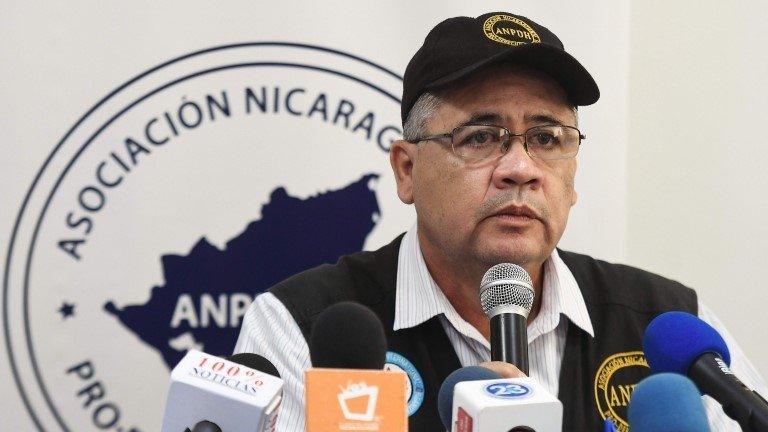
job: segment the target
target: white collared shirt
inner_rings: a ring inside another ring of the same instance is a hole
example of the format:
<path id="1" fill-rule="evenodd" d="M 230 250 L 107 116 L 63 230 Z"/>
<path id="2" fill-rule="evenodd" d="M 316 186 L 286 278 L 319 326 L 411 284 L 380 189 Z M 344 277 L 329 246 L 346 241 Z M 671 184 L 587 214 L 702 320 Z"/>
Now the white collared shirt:
<path id="1" fill-rule="evenodd" d="M 278 420 L 277 432 L 304 431 L 304 391 L 303 372 L 311 366 L 308 346 L 299 328 L 283 304 L 270 292 L 258 296 L 244 317 L 240 334 L 234 352 L 252 352 L 264 356 L 276 366 L 285 382 L 284 398 Z M 404 235 L 399 251 L 396 287 L 394 330 L 413 327 L 437 315 L 463 367 L 490 360 L 490 344 L 477 330 L 459 315 L 432 278 L 422 257 L 415 226 Z M 555 250 L 545 263 L 541 311 L 528 326 L 528 340 L 530 376 L 546 387 L 552 394 L 557 395 L 568 320 L 593 337 L 594 331 L 582 294 L 572 274 Z M 724 338 L 731 352 L 731 365 L 734 372 L 745 384 L 763 394 L 767 394 L 765 384 L 733 338 L 705 305 L 699 302 L 699 317 L 714 327 Z M 720 404 L 705 396 L 704 401 L 712 432 L 739 431 L 739 426 L 724 415 Z"/>
<path id="2" fill-rule="evenodd" d="M 490 360 L 490 344 L 480 332 L 460 316 L 430 275 L 420 250 L 415 227 L 403 237 L 398 259 L 397 286 L 394 323 L 394 330 L 413 327 L 437 315 L 463 367 Z M 558 380 L 565 342 L 567 322 L 559 318 L 561 313 L 594 338 L 594 330 L 582 296 L 574 278 L 555 250 L 545 264 L 542 303 L 538 317 L 528 326 L 528 337 L 530 376 L 542 384 L 555 396 L 558 391 Z"/>

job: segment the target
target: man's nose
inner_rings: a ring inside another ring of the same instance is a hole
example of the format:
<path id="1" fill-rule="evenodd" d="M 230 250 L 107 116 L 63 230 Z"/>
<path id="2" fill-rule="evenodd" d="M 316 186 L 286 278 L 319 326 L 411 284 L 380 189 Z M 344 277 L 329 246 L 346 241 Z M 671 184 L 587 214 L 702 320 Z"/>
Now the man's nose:
<path id="1" fill-rule="evenodd" d="M 507 152 L 500 157 L 494 170 L 492 180 L 495 186 L 500 189 L 508 188 L 512 186 L 522 186 L 534 189 L 540 187 L 541 177 L 541 171 L 534 160 L 528 155 L 525 149 L 523 138 L 515 135 L 511 140 L 510 147 Z"/>

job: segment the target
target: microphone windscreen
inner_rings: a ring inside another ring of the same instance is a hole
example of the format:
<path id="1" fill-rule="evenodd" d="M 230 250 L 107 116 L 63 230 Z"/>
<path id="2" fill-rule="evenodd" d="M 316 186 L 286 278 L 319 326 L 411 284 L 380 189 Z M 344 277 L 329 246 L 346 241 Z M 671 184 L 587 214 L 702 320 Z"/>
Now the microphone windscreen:
<path id="1" fill-rule="evenodd" d="M 267 359 L 255 353 L 240 353 L 227 357 L 227 360 L 268 374 L 276 377 L 281 378 L 277 368 Z"/>
<path id="2" fill-rule="evenodd" d="M 205 420 L 196 424 L 192 432 L 222 432 L 221 428 L 214 423 Z"/>
<path id="3" fill-rule="evenodd" d="M 383 370 L 386 358 L 387 345 L 385 333 L 381 322 L 374 312 L 360 304 L 352 302 L 342 302 L 330 306 L 319 315 L 311 331 L 309 348 L 311 360 L 313 367 L 324 368 L 366 369 Z"/>
<path id="4" fill-rule="evenodd" d="M 503 378 L 499 374 L 489 369 L 478 366 L 468 366 L 456 370 L 447 376 L 440 388 L 438 395 L 438 410 L 441 421 L 447 430 L 451 430 L 451 419 L 453 410 L 454 388 L 459 382 L 498 379 Z"/>
<path id="5" fill-rule="evenodd" d="M 649 377 L 643 380 L 637 385 L 632 393 L 628 409 L 628 417 L 629 427 L 632 432 L 709 432 L 709 426 L 699 391 L 692 381 L 686 377 L 675 373 L 661 373 Z"/>
<path id="6" fill-rule="evenodd" d="M 603 432 L 616 432 L 616 430 L 615 425 L 611 419 L 604 419 Z"/>
<path id="7" fill-rule="evenodd" d="M 674 311 L 664 313 L 653 319 L 646 329 L 643 340 L 643 350 L 650 367 L 654 373 L 671 372 L 687 375 L 692 364 L 702 355 L 708 353 L 714 353 L 721 357 L 726 364 L 730 365 L 730 353 L 724 340 L 714 328 L 696 316 L 683 312 Z"/>

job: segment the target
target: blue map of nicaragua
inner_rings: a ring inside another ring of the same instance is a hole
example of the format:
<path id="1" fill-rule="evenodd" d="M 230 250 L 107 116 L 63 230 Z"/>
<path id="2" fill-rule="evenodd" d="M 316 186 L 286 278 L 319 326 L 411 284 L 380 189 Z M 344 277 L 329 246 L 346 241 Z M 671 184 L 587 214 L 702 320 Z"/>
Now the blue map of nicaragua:
<path id="1" fill-rule="evenodd" d="M 139 338 L 159 352 L 170 370 L 178 363 L 189 348 L 200 349 L 215 355 L 230 355 L 233 349 L 239 332 L 241 318 L 254 296 L 280 281 L 305 269 L 325 263 L 335 263 L 339 256 L 362 250 L 365 240 L 377 223 L 380 212 L 375 193 L 369 186 L 379 175 L 367 174 L 342 189 L 325 192 L 303 200 L 289 195 L 283 186 L 275 189 L 261 211 L 261 219 L 250 222 L 242 233 L 228 241 L 224 250 L 219 250 L 203 237 L 192 248 L 188 255 L 164 254 L 161 259 L 165 285 L 152 287 L 150 299 L 145 303 L 119 307 L 111 300 L 103 307 Z"/>

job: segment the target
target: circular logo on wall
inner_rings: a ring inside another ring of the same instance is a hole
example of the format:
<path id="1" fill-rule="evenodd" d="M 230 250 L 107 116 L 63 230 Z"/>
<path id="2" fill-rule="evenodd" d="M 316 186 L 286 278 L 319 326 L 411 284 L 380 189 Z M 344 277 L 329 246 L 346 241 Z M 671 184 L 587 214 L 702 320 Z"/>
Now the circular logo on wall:
<path id="1" fill-rule="evenodd" d="M 20 209 L 9 243 L 3 285 L 4 333 L 16 385 L 37 428 L 46 431 L 102 431 L 131 432 L 160 430 L 170 370 L 192 348 L 218 355 L 229 355 L 234 347 L 242 318 L 254 296 L 281 280 L 308 267 L 334 262 L 341 255 L 382 246 L 413 222 L 413 211 L 399 202 L 388 161 L 389 145 L 401 136 L 399 110 L 402 77 L 368 60 L 330 48 L 300 44 L 268 42 L 221 46 L 188 54 L 154 67 L 115 89 L 86 112 L 61 139 L 34 179 Z"/>

